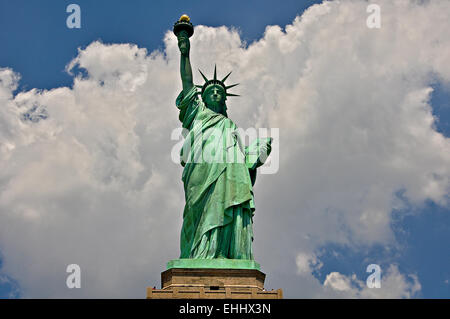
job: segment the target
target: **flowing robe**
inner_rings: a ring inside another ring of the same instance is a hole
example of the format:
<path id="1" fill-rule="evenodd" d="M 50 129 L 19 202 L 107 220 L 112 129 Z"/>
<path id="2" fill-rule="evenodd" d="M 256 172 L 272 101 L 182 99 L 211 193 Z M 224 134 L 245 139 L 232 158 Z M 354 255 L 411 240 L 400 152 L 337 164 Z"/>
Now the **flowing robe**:
<path id="1" fill-rule="evenodd" d="M 184 185 L 186 203 L 183 214 L 183 223 L 180 242 L 181 250 L 181 258 L 208 258 L 253 259 L 252 246 L 253 237 L 252 220 L 254 212 L 253 183 L 256 176 L 256 169 L 250 169 L 246 163 L 246 156 L 237 131 L 237 126 L 228 118 L 207 108 L 199 96 L 194 86 L 186 95 L 182 91 L 175 102 L 180 112 L 179 117 L 183 127 L 189 131 L 186 137 L 181 154 L 181 163 L 184 167 L 182 178 Z"/>

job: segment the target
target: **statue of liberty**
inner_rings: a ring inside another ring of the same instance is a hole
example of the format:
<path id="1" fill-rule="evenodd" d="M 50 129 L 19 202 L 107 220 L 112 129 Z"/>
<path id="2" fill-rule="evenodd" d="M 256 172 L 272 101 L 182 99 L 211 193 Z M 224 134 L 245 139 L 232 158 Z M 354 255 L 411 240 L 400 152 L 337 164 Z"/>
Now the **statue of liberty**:
<path id="1" fill-rule="evenodd" d="M 256 177 L 256 169 L 263 164 L 271 149 L 271 138 L 258 139 L 248 147 L 244 147 L 237 131 L 237 126 L 227 116 L 226 100 L 228 96 L 238 96 L 227 91 L 238 84 L 224 85 L 231 72 L 221 80 L 218 79 L 215 66 L 213 78 L 209 79 L 199 70 L 205 82 L 203 85 L 194 85 L 189 53 L 190 49 L 190 37 L 194 32 L 188 16 L 183 15 L 173 28 L 178 40 L 178 45 L 181 55 L 180 68 L 182 83 L 182 91 L 176 99 L 176 105 L 179 110 L 179 120 L 188 132 L 181 153 L 181 163 L 184 168 L 182 176 L 186 201 L 183 214 L 183 222 L 180 241 L 181 251 L 180 259 L 231 259 L 254 260 L 252 248 L 253 234 L 252 224 L 255 209 L 253 191 L 253 187 Z M 197 160 L 214 153 L 214 160 L 205 161 Z"/>

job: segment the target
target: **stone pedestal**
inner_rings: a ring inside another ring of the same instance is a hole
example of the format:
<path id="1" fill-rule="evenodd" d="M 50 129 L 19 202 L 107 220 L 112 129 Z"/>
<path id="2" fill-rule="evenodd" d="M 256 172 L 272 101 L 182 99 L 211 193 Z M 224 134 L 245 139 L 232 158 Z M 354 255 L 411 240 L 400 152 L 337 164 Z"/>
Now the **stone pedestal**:
<path id="1" fill-rule="evenodd" d="M 147 298 L 150 299 L 282 299 L 282 289 L 268 291 L 264 290 L 264 286 L 265 274 L 257 269 L 235 269 L 213 268 L 171 268 L 161 273 L 161 289 L 147 288 Z"/>

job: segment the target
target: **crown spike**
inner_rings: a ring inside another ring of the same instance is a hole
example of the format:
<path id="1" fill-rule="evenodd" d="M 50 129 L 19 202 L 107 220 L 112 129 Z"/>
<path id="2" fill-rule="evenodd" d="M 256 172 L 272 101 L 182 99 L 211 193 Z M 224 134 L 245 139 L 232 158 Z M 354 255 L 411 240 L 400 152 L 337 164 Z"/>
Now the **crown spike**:
<path id="1" fill-rule="evenodd" d="M 227 90 L 240 84 L 238 83 L 228 86 L 225 87 Z"/>
<path id="2" fill-rule="evenodd" d="M 240 96 L 240 95 L 228 93 L 226 93 L 226 96 Z"/>
<path id="3" fill-rule="evenodd" d="M 232 72 L 231 70 L 221 81 L 223 82 L 227 81 L 226 80 Z"/>
<path id="4" fill-rule="evenodd" d="M 205 82 L 208 82 L 208 80 L 206 76 L 204 75 L 200 69 L 198 69 L 203 78 Z"/>
<path id="5" fill-rule="evenodd" d="M 217 80 L 216 66 L 216 65 L 215 63 L 214 74 L 213 80 Z"/>

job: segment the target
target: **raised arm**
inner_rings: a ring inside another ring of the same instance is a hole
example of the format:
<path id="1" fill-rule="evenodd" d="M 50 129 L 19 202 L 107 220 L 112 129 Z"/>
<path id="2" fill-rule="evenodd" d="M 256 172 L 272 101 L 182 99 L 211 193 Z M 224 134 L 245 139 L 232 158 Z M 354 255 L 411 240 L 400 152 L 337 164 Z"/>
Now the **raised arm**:
<path id="1" fill-rule="evenodd" d="M 181 31 L 178 35 L 178 46 L 180 50 L 181 55 L 180 66 L 180 72 L 182 81 L 183 91 L 184 95 L 186 95 L 190 89 L 194 86 L 193 81 L 192 70 L 190 62 L 189 54 L 190 50 L 190 43 L 188 35 L 186 31 Z"/>

